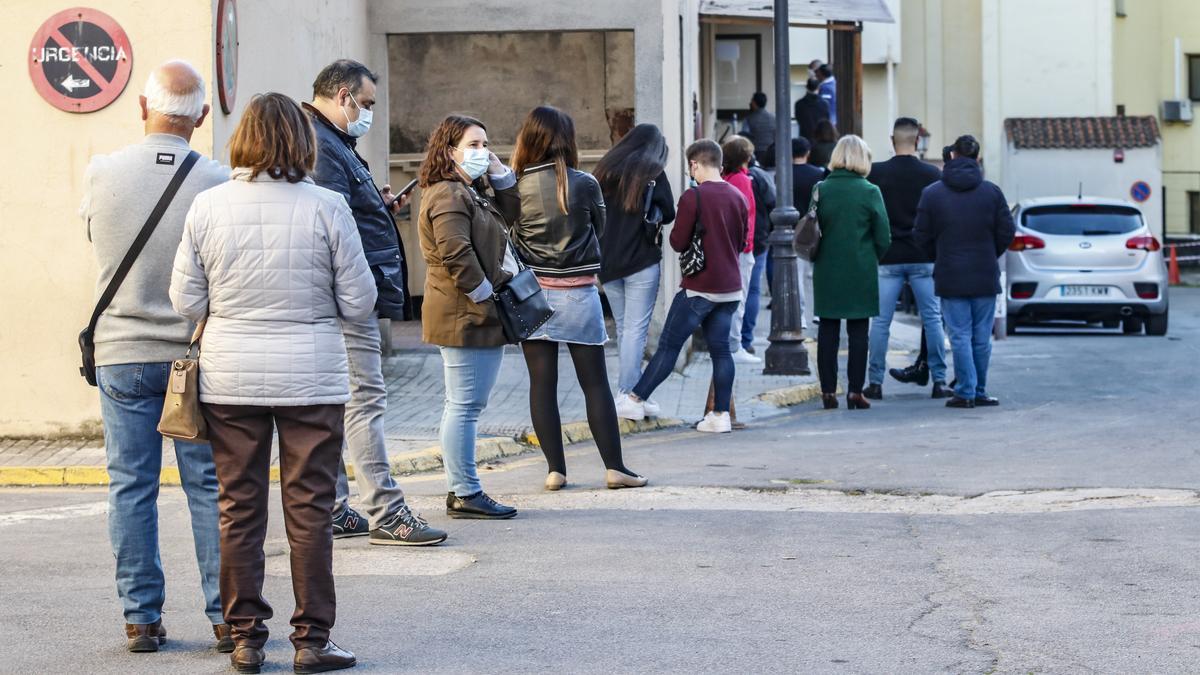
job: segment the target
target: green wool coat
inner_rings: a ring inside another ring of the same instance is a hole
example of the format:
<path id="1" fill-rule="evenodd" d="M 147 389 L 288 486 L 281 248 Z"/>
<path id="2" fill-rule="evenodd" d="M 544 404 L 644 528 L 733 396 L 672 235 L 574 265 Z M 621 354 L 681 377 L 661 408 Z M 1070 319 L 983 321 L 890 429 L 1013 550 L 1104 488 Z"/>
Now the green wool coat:
<path id="1" fill-rule="evenodd" d="M 862 319 L 876 316 L 879 312 L 878 263 L 890 246 L 891 240 L 889 222 L 879 188 L 858 174 L 845 169 L 836 169 L 819 186 L 818 219 L 822 234 L 813 268 L 814 313 L 817 317 L 835 319 Z"/>

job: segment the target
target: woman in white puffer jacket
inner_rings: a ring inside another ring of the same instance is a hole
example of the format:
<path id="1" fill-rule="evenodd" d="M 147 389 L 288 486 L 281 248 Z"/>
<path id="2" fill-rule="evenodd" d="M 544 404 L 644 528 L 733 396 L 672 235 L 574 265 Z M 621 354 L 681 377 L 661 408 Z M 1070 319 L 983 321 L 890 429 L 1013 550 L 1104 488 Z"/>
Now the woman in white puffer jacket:
<path id="1" fill-rule="evenodd" d="M 253 98 L 230 142 L 232 181 L 198 194 L 189 212 L 175 263 L 170 295 L 175 311 L 195 321 L 207 319 L 200 355 L 200 393 L 220 484 L 221 592 L 225 614 L 237 646 L 232 656 L 235 668 L 261 666 L 270 608 L 261 596 L 273 429 L 278 429 L 280 478 L 297 609 L 292 618 L 296 663 L 351 666 L 355 658 L 328 640 L 335 613 L 333 585 L 331 519 L 342 443 L 344 405 L 350 398 L 346 352 L 338 318 L 359 321 L 373 312 L 377 290 L 351 213 L 342 195 L 314 185 L 311 179 L 317 145 L 310 123 L 294 100 L 278 93 Z"/>

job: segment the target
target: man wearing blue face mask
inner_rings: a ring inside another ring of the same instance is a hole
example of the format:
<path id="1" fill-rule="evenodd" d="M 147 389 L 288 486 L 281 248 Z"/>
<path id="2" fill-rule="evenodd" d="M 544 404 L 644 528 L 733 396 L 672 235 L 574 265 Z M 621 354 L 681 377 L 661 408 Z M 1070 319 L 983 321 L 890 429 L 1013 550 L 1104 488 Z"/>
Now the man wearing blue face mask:
<path id="1" fill-rule="evenodd" d="M 391 476 L 384 433 L 387 392 L 383 375 L 379 318 L 403 320 L 412 317 L 406 290 L 406 268 L 403 247 L 392 215 L 405 205 L 407 198 L 393 199 L 389 186 L 377 189 L 365 160 L 356 151 L 356 140 L 370 130 L 378 77 L 360 62 L 343 58 L 322 69 L 313 84 L 313 103 L 303 105 L 313 122 L 318 145 L 317 164 L 313 177 L 318 185 L 342 194 L 353 213 L 378 292 L 376 314 L 364 322 L 342 322 L 351 382 L 351 401 L 346 405 L 345 422 L 346 451 L 352 463 L 367 519 L 349 507 L 349 485 L 343 462 L 339 478 L 333 516 L 334 538 L 369 535 L 371 544 L 394 545 L 429 545 L 443 542 L 447 536 L 410 511 L 402 491 Z"/>

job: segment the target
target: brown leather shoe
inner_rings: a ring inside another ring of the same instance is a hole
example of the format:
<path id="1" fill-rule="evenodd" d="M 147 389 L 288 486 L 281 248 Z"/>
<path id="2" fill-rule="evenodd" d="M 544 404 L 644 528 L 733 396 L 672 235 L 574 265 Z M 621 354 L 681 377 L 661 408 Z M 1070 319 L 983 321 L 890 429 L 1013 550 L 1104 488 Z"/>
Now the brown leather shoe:
<path id="1" fill-rule="evenodd" d="M 127 638 L 127 648 L 129 652 L 140 653 L 157 652 L 161 646 L 166 644 L 166 632 L 161 619 L 151 624 L 125 624 L 125 630 Z"/>
<path id="2" fill-rule="evenodd" d="M 265 661 L 265 653 L 263 649 L 247 645 L 238 645 L 232 652 L 230 658 L 232 667 L 239 673 L 248 673 L 255 674 L 260 672 L 261 668 Z"/>
<path id="3" fill-rule="evenodd" d="M 231 631 L 231 626 L 226 623 L 213 625 L 213 631 L 216 642 L 216 650 L 220 653 L 230 653 L 234 651 L 235 645 Z"/>
<path id="4" fill-rule="evenodd" d="M 327 641 L 323 647 L 305 647 L 297 650 L 294 660 L 294 672 L 304 674 L 325 672 L 349 668 L 356 665 L 356 660 L 353 654 L 340 648 L 331 641 Z"/>

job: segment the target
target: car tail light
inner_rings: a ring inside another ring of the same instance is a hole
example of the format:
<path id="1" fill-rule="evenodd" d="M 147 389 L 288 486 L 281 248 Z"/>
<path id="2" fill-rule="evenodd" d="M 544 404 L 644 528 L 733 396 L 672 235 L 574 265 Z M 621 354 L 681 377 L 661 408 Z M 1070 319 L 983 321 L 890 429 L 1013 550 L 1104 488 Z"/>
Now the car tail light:
<path id="1" fill-rule="evenodd" d="M 1159 289 L 1158 284 L 1146 282 L 1135 282 L 1134 287 L 1139 298 L 1144 299 L 1157 299 L 1159 296 Z"/>
<path id="2" fill-rule="evenodd" d="M 1161 243 L 1153 236 L 1146 235 L 1130 238 L 1126 243 L 1126 248 L 1132 250 L 1143 250 L 1149 252 L 1155 252 L 1161 250 Z"/>
<path id="3" fill-rule="evenodd" d="M 1015 236 L 1009 247 L 1009 251 L 1021 251 L 1046 248 L 1044 240 L 1034 236 L 1024 234 Z"/>
<path id="4" fill-rule="evenodd" d="M 1033 298 L 1038 284 L 1034 282 L 1020 282 L 1011 284 L 1011 298 L 1020 300 Z"/>

